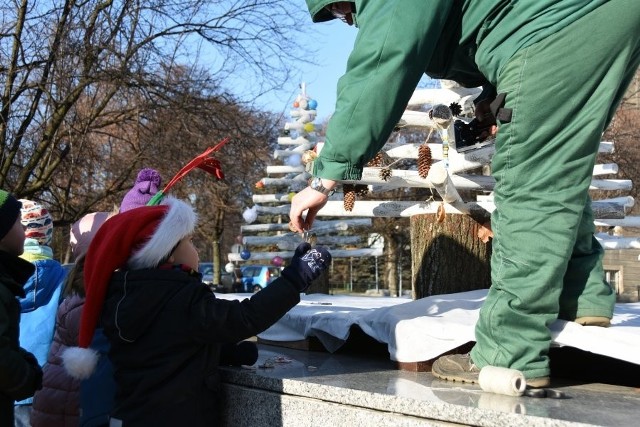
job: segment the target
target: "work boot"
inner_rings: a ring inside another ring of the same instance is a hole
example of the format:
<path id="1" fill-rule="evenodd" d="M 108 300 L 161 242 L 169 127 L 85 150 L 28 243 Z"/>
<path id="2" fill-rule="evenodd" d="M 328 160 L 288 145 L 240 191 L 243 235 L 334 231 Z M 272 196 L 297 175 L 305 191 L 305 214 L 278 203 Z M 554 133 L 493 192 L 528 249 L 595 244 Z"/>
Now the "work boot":
<path id="1" fill-rule="evenodd" d="M 432 366 L 432 374 L 436 377 L 440 379 L 452 381 L 457 381 L 465 383 L 478 383 L 480 370 L 472 361 L 469 354 L 454 354 L 442 356 L 435 361 Z M 550 385 L 550 377 L 545 377 L 529 378 L 525 380 L 528 388 L 535 388 L 546 387 Z"/>
<path id="2" fill-rule="evenodd" d="M 609 327 L 611 323 L 609 318 L 605 317 L 597 316 L 587 316 L 583 317 L 575 318 L 574 322 L 586 326 Z"/>
<path id="3" fill-rule="evenodd" d="M 480 370 L 473 362 L 470 357 L 470 354 L 454 354 L 442 356 L 435 361 L 432 366 L 432 374 L 436 377 L 440 379 L 452 381 L 457 381 L 465 383 L 478 383 Z"/>

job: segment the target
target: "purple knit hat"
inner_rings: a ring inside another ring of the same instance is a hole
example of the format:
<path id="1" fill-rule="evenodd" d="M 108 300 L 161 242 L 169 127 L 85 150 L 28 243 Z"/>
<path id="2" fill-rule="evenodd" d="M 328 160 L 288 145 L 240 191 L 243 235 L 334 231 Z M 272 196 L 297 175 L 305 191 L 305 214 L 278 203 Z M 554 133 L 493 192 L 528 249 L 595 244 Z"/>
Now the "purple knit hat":
<path id="1" fill-rule="evenodd" d="M 161 176 L 156 170 L 149 168 L 143 168 L 138 174 L 133 187 L 125 196 L 120 207 L 120 213 L 139 207 L 146 205 L 149 201 L 159 190 L 161 183 Z"/>

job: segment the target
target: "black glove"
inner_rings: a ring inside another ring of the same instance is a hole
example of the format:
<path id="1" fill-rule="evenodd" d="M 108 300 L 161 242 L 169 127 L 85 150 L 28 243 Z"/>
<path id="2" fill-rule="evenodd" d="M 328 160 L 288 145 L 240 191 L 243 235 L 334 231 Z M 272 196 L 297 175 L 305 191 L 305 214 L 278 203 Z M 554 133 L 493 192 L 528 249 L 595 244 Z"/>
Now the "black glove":
<path id="1" fill-rule="evenodd" d="M 283 269 L 282 274 L 285 278 L 293 284 L 302 292 L 308 288 L 314 280 L 318 278 L 330 265 L 332 257 L 326 248 L 321 246 L 313 248 L 306 242 L 302 242 L 296 249 L 293 257 L 289 265 Z"/>
<path id="2" fill-rule="evenodd" d="M 42 369 L 38 361 L 35 356 L 31 353 L 25 351 L 25 358 L 30 365 L 32 365 L 34 372 L 34 385 L 36 391 L 42 389 L 42 385 L 43 373 Z"/>
<path id="3" fill-rule="evenodd" d="M 258 358 L 258 351 L 257 346 L 254 342 L 248 341 L 242 341 L 236 344 L 228 343 L 222 345 L 219 364 L 222 366 L 232 366 L 251 365 L 255 364 Z"/>

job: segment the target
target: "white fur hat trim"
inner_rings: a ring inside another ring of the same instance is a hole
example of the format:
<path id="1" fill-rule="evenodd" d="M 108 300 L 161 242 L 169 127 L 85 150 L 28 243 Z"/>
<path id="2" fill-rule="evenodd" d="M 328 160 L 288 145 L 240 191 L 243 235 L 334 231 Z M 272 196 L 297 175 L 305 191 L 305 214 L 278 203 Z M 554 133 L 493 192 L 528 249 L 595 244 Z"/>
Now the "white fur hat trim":
<path id="1" fill-rule="evenodd" d="M 128 263 L 129 267 L 133 269 L 150 268 L 154 267 L 164 260 L 176 244 L 185 237 L 193 233 L 197 220 L 197 216 L 193 208 L 188 204 L 178 199 L 168 196 L 162 204 L 170 206 L 167 212 L 161 221 L 153 235 L 144 245 L 131 256 Z"/>
<path id="2" fill-rule="evenodd" d="M 100 355 L 94 350 L 89 348 L 75 347 L 70 347 L 63 351 L 61 356 L 63 363 L 63 365 L 68 374 L 74 378 L 82 380 L 83 379 L 89 378 L 94 371 Z"/>

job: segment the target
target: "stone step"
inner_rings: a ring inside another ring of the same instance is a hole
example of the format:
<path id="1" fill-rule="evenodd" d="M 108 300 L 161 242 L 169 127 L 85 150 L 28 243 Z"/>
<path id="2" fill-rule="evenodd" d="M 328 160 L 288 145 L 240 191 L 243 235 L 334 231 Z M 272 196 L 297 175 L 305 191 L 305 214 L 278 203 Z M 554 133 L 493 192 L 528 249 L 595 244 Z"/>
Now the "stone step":
<path id="1" fill-rule="evenodd" d="M 360 354 L 351 354 L 342 350 L 333 353 L 270 346 L 260 343 L 260 358 L 254 368 L 221 368 L 223 426 L 332 426 L 436 426 L 459 425 L 494 426 L 569 426 L 590 425 L 615 426 L 636 425 L 640 412 L 640 395 L 637 388 L 553 377 L 552 388 L 561 391 L 566 395 L 565 399 L 513 397 L 484 392 L 477 386 L 438 380 L 428 372 L 414 372 L 397 369 L 395 363 L 374 350 L 370 356 L 365 356 L 367 348 L 360 348 Z M 629 378 L 640 378 L 633 372 Z M 606 368 L 600 365 L 593 370 Z"/>

